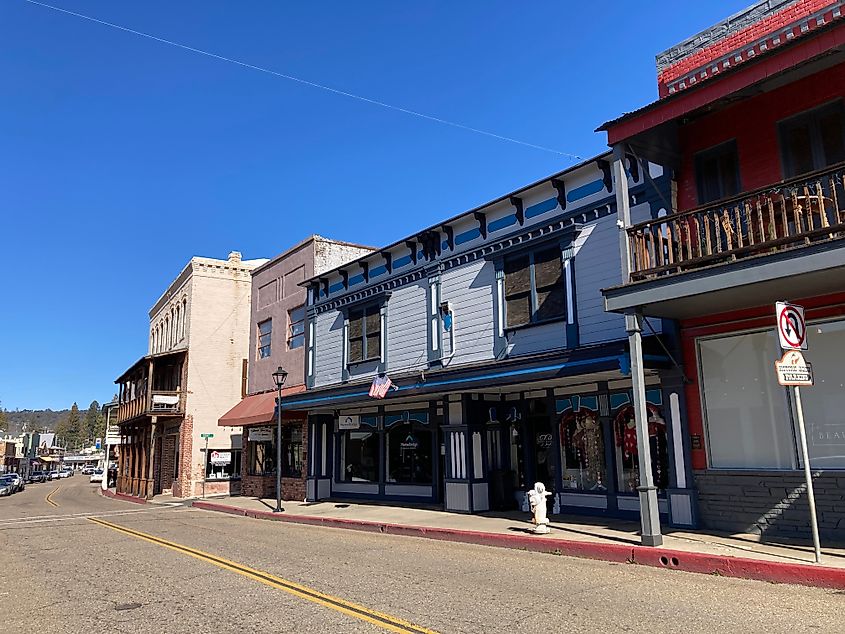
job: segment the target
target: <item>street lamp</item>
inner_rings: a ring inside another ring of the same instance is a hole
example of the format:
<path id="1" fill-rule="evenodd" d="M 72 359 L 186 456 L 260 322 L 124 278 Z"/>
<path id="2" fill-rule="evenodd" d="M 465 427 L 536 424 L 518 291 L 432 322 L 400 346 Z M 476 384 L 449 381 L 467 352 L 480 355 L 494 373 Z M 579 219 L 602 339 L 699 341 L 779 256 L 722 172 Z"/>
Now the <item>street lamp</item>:
<path id="1" fill-rule="evenodd" d="M 278 391 L 278 395 L 276 403 L 277 417 L 276 450 L 276 507 L 273 512 L 278 513 L 284 510 L 281 506 L 281 475 L 282 453 L 281 447 L 282 435 L 282 412 L 281 408 L 282 402 L 282 388 L 286 380 L 288 374 L 281 365 L 272 375 L 274 382 Z"/>

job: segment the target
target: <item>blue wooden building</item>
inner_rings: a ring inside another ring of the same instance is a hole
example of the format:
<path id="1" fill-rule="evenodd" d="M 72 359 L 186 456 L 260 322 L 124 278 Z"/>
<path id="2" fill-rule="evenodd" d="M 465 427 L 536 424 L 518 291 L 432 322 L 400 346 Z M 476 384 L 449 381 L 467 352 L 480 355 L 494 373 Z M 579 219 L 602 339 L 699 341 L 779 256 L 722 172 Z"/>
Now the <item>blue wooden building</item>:
<path id="1" fill-rule="evenodd" d="M 306 392 L 285 399 L 283 409 L 308 412 L 308 499 L 347 498 L 440 506 L 458 512 L 479 512 L 524 506 L 524 491 L 540 480 L 554 493 L 554 512 L 580 512 L 635 517 L 639 511 L 636 437 L 624 316 L 604 312 L 601 290 L 622 282 L 615 195 L 609 155 L 602 155 L 454 217 L 307 281 Z M 672 327 L 659 320 L 647 323 L 644 342 L 652 472 L 660 494 L 660 509 L 674 525 L 693 525 L 694 507 L 681 413 L 682 385 L 673 360 L 675 341 Z M 672 207 L 672 178 L 659 167 L 629 157 L 626 162 L 632 215 L 635 220 L 655 219 Z"/>

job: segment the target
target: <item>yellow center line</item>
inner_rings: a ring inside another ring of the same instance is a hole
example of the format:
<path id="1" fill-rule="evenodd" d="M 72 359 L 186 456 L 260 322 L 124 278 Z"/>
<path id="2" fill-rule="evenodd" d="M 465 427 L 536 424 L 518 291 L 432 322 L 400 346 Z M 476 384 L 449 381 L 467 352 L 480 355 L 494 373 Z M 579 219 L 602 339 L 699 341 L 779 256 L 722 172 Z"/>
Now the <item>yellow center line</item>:
<path id="1" fill-rule="evenodd" d="M 434 631 L 340 598 L 320 592 L 314 589 L 238 563 L 142 532 L 89 516 L 88 520 L 100 525 L 195 558 L 241 575 L 292 595 L 370 623 L 386 630 L 408 634 L 438 634 Z"/>
<path id="2" fill-rule="evenodd" d="M 58 492 L 60 487 L 56 487 L 55 489 L 48 494 L 45 498 L 46 502 L 54 507 L 58 507 L 60 505 L 59 504 L 55 502 L 50 498 L 57 492 Z"/>

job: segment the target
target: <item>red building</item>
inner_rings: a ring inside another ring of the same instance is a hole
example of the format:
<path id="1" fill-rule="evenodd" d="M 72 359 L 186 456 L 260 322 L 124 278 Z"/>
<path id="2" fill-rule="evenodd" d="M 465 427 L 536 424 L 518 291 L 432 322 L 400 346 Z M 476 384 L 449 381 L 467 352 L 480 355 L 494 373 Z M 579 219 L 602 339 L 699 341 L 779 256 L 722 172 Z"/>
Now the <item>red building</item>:
<path id="1" fill-rule="evenodd" d="M 773 303 L 783 299 L 806 306 L 810 360 L 817 382 L 802 393 L 821 533 L 845 537 L 845 337 L 845 59 L 845 3 L 826 0 L 770 0 L 759 3 L 657 56 L 660 100 L 603 125 L 620 170 L 632 161 L 649 160 L 674 170 L 677 188 L 673 214 L 632 225 L 626 216 L 627 199 L 619 198 L 625 285 L 604 290 L 606 309 L 631 315 L 634 320 L 651 317 L 677 320 L 680 326 L 689 440 L 690 474 L 698 493 L 696 509 L 700 523 L 708 528 L 779 534 L 805 534 L 808 530 L 807 504 L 793 398 L 776 380 L 773 363 L 780 355 Z"/>

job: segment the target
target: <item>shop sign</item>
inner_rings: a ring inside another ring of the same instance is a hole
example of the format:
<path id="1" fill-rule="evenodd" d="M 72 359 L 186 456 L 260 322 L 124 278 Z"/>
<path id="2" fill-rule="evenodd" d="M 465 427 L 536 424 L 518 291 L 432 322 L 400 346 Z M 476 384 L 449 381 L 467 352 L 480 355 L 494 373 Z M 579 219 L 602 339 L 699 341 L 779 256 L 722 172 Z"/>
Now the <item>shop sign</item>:
<path id="1" fill-rule="evenodd" d="M 339 416 L 339 430 L 356 430 L 360 429 L 360 416 L 356 415 L 350 415 L 346 416 Z"/>
<path id="2" fill-rule="evenodd" d="M 404 441 L 400 443 L 400 449 L 405 450 L 415 450 L 419 448 L 419 443 L 412 434 L 409 434 Z"/>
<path id="3" fill-rule="evenodd" d="M 548 448 L 552 446 L 552 433 L 547 433 L 545 434 L 537 434 L 536 439 L 537 447 L 542 448 Z"/>
<path id="4" fill-rule="evenodd" d="M 780 360 L 775 362 L 775 367 L 777 375 L 778 383 L 783 386 L 813 386 L 812 366 L 804 358 L 802 353 L 797 350 L 788 350 Z"/>
<path id="5" fill-rule="evenodd" d="M 776 311 L 778 334 L 781 348 L 785 350 L 807 350 L 808 348 L 804 309 L 802 306 L 791 304 L 784 302 L 776 302 Z"/>
<path id="6" fill-rule="evenodd" d="M 210 455 L 210 460 L 212 465 L 220 466 L 221 465 L 227 465 L 231 463 L 231 451 L 212 451 Z"/>
<path id="7" fill-rule="evenodd" d="M 273 432 L 272 428 L 250 428 L 248 435 L 248 440 L 252 442 L 268 442 L 273 440 Z"/>

